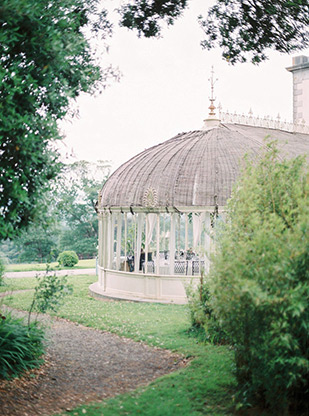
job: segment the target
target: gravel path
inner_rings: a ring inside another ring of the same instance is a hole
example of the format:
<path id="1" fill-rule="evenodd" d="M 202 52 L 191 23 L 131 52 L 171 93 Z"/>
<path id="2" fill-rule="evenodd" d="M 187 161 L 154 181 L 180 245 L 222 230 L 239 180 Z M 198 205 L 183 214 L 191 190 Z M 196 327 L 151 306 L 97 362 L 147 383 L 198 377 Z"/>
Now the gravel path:
<path id="1" fill-rule="evenodd" d="M 58 412 L 63 412 L 80 404 L 92 401 L 97 401 L 136 389 L 138 386 L 145 385 L 160 376 L 184 367 L 185 361 L 179 356 L 168 351 L 149 347 L 143 344 L 108 333 L 92 329 L 61 319 L 49 319 L 48 336 L 50 340 L 48 349 L 47 362 L 41 369 L 37 370 L 20 380 L 0 383 L 0 416 L 22 416 L 51 415 Z"/>

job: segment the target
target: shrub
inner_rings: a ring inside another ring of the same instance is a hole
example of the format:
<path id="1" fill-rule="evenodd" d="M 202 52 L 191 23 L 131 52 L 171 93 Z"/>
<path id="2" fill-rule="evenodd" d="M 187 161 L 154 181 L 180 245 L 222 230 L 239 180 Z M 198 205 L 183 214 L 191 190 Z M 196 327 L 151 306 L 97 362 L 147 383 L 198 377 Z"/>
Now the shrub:
<path id="1" fill-rule="evenodd" d="M 67 276 L 57 276 L 55 272 L 53 274 L 49 274 L 50 270 L 48 266 L 46 272 L 44 276 L 36 276 L 38 283 L 35 288 L 34 294 L 28 317 L 28 325 L 30 322 L 31 314 L 33 310 L 37 311 L 39 313 L 46 313 L 48 310 L 56 312 L 63 302 L 65 296 L 69 295 L 73 292 L 72 286 L 67 283 Z"/>
<path id="2" fill-rule="evenodd" d="M 24 324 L 22 319 L 18 319 L 9 314 L 5 316 L 0 314 L 0 378 L 4 379 L 8 379 L 16 377 L 22 374 L 23 372 L 40 366 L 43 362 L 42 356 L 44 352 L 44 347 L 43 343 L 44 337 L 44 332 L 38 325 L 36 321 L 28 326 Z"/>
<path id="3" fill-rule="evenodd" d="M 275 414 L 286 415 L 290 407 L 307 406 L 306 397 L 308 390 L 308 341 L 309 319 L 308 301 L 309 291 L 309 208 L 308 200 L 309 184 L 304 159 L 299 158 L 289 161 L 278 161 L 275 145 L 271 143 L 261 161 L 255 166 L 248 162 L 228 204 L 228 215 L 222 231 L 219 235 L 216 253 L 211 269 L 212 283 L 212 304 L 224 327 L 235 344 L 237 377 L 239 385 L 239 405 L 261 403 L 271 408 Z"/>
<path id="4" fill-rule="evenodd" d="M 13 318 L 11 314 L 5 316 L 0 313 L 0 378 L 7 379 L 19 376 L 23 372 L 39 366 L 44 361 L 41 357 L 44 352 L 44 348 L 43 344 L 44 338 L 44 330 L 35 322 L 30 323 L 31 314 L 34 309 L 39 313 L 45 313 L 49 310 L 56 311 L 61 304 L 65 296 L 72 293 L 72 286 L 67 284 L 67 276 L 57 276 L 56 273 L 50 274 L 50 270 L 48 266 L 44 276 L 36 275 L 38 282 L 35 288 L 33 299 L 28 316 L 28 325 L 26 326 L 22 319 Z"/>
<path id="5" fill-rule="evenodd" d="M 79 260 L 77 254 L 76 255 L 75 251 L 62 251 L 64 252 L 60 253 L 57 260 L 61 266 L 68 267 L 73 267 L 77 264 Z"/>
<path id="6" fill-rule="evenodd" d="M 228 337 L 226 332 L 222 328 L 220 323 L 215 314 L 211 304 L 211 294 L 208 283 L 202 274 L 199 284 L 196 288 L 191 284 L 186 288 L 186 292 L 188 300 L 188 304 L 192 329 L 204 329 L 204 340 L 216 344 L 224 344 L 228 343 Z"/>

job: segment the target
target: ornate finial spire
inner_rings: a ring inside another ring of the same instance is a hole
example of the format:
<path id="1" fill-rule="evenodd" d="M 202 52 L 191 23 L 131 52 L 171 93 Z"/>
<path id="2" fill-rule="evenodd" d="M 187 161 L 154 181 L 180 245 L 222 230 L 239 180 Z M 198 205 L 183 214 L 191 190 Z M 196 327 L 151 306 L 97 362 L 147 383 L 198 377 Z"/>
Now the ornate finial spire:
<path id="1" fill-rule="evenodd" d="M 214 103 L 215 100 L 214 95 L 214 86 L 218 79 L 215 79 L 214 81 L 214 68 L 212 65 L 211 70 L 211 76 L 209 79 L 211 87 L 211 97 L 209 98 L 210 102 L 209 110 L 210 110 L 209 114 L 210 118 L 214 118 L 213 116 L 217 115 L 215 113 L 216 106 L 215 108 Z"/>
<path id="2" fill-rule="evenodd" d="M 211 88 L 211 96 L 209 97 L 210 103 L 209 109 L 210 111 L 208 117 L 204 122 L 203 130 L 204 130 L 215 127 L 215 126 L 219 126 L 220 122 L 220 121 L 217 117 L 215 112 L 216 108 L 213 102 L 217 99 L 214 96 L 214 86 L 218 79 L 214 79 L 214 68 L 212 65 L 211 70 L 211 76 L 209 79 L 210 84 Z M 219 113 L 221 112 L 221 106 L 220 104 Z"/>

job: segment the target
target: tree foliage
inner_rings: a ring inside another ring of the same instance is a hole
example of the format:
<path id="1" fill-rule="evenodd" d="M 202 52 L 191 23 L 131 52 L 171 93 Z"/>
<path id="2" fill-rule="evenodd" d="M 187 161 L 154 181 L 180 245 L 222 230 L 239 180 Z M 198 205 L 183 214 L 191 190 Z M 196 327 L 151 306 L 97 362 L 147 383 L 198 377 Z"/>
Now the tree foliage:
<path id="1" fill-rule="evenodd" d="M 43 227 L 39 225 L 32 224 L 27 230 L 23 230 L 15 241 L 15 244 L 18 250 L 19 255 L 17 261 L 22 263 L 35 262 L 50 262 L 56 260 L 58 253 L 57 244 L 59 231 L 57 229 L 53 224 L 48 227 Z"/>
<path id="2" fill-rule="evenodd" d="M 46 313 L 47 311 L 51 311 L 56 312 L 63 303 L 66 296 L 73 293 L 73 289 L 72 285 L 68 284 L 67 280 L 67 276 L 57 276 L 56 272 L 52 272 L 48 266 L 45 273 L 43 276 L 36 275 L 37 283 L 35 288 L 33 297 L 28 316 L 28 326 L 30 326 L 31 319 L 31 315 L 34 310 L 38 313 Z"/>
<path id="3" fill-rule="evenodd" d="M 223 57 L 231 63 L 244 62 L 250 58 L 253 63 L 257 63 L 267 58 L 264 50 L 273 47 L 276 51 L 287 53 L 307 48 L 309 44 L 309 9 L 308 0 L 259 0 L 255 1 L 247 0 L 216 0 L 214 5 L 208 9 L 206 18 L 199 16 L 199 22 L 207 38 L 202 41 L 202 47 L 209 49 L 219 46 L 223 49 Z M 133 0 L 123 5 L 119 11 L 121 15 L 121 25 L 137 31 L 147 37 L 160 35 L 162 23 L 172 24 L 182 13 L 190 1 Z"/>
<path id="4" fill-rule="evenodd" d="M 151 37 L 159 35 L 161 31 L 161 22 L 163 21 L 170 25 L 174 23 L 175 19 L 181 15 L 189 0 L 171 0 L 167 1 L 157 0 L 136 0 L 129 3 L 123 4 L 119 11 L 121 18 L 120 25 L 133 29 L 137 29 L 139 35 L 142 34 L 146 37 Z"/>
<path id="5" fill-rule="evenodd" d="M 56 181 L 53 182 L 52 190 L 46 194 L 46 198 L 49 202 L 49 206 L 44 212 L 44 224 L 33 222 L 26 230 L 22 230 L 20 235 L 11 240 L 6 240 L 0 243 L 0 254 L 10 262 L 44 262 L 55 261 L 61 250 L 74 250 L 81 259 L 95 257 L 97 253 L 98 235 L 98 222 L 96 210 L 96 204 L 98 192 L 102 187 L 109 174 L 109 167 L 103 160 L 96 163 L 79 161 L 64 166 Z"/>
<path id="6" fill-rule="evenodd" d="M 98 0 L 2 0 L 0 7 L 0 164 L 0 238 L 12 237 L 21 229 L 26 226 L 39 214 L 40 198 L 49 187 L 49 182 L 59 172 L 58 153 L 50 143 L 60 138 L 57 127 L 57 121 L 66 115 L 69 108 L 70 100 L 76 98 L 82 92 L 92 91 L 102 79 L 102 72 L 96 64 L 83 30 L 87 27 L 95 31 L 102 29 L 105 33 L 111 30 L 105 19 L 105 13 L 100 13 L 97 9 Z"/>
<path id="7" fill-rule="evenodd" d="M 241 403 L 252 405 L 258 402 L 273 408 L 274 413 L 284 414 L 291 405 L 307 405 L 306 396 L 308 392 L 308 351 L 309 310 L 308 306 L 309 290 L 309 210 L 308 202 L 309 178 L 303 158 L 288 161 L 279 161 L 276 149 L 271 144 L 264 157 L 256 167 L 248 163 L 227 207 L 228 216 L 227 221 L 219 235 L 216 255 L 211 270 L 213 302 L 215 312 L 236 348 L 236 363 Z"/>
<path id="8" fill-rule="evenodd" d="M 102 187 L 109 174 L 109 165 L 104 161 L 98 161 L 98 163 L 92 163 L 85 161 L 79 161 L 69 165 L 66 165 L 62 174 L 57 182 L 57 187 L 55 191 L 56 209 L 55 213 L 58 217 L 61 224 L 61 231 L 59 245 L 59 250 L 73 250 L 78 254 L 79 258 L 88 258 L 96 256 L 97 252 L 98 236 L 98 222 L 96 210 L 96 205 L 98 196 L 98 192 Z"/>
<path id="9" fill-rule="evenodd" d="M 265 49 L 271 48 L 284 53 L 305 49 L 309 44 L 309 7 L 308 0 L 299 0 L 295 1 L 285 0 L 216 0 L 216 4 L 210 8 L 207 19 L 199 18 L 207 39 L 202 42 L 203 47 L 210 49 L 218 45 L 223 49 L 223 57 L 231 63 L 244 62 L 250 57 L 253 63 L 258 63 L 266 59 Z"/>
<path id="10" fill-rule="evenodd" d="M 201 333 L 203 333 L 203 339 L 214 344 L 229 344 L 228 334 L 222 329 L 220 321 L 216 316 L 212 304 L 212 294 L 208 280 L 205 279 L 204 272 L 201 273 L 200 281 L 198 285 L 192 283 L 186 287 L 186 293 L 188 300 L 188 306 L 191 323 L 191 330 L 197 330 Z"/>

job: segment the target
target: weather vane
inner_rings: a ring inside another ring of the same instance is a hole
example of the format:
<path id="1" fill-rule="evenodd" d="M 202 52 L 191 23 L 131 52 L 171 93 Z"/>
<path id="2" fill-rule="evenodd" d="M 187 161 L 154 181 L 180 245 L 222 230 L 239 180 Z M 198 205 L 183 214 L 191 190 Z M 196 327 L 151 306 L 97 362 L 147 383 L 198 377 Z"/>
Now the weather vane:
<path id="1" fill-rule="evenodd" d="M 215 111 L 213 111 L 217 108 L 214 106 L 214 102 L 216 98 L 214 98 L 214 86 L 218 79 L 214 79 L 214 69 L 212 65 L 211 70 L 211 77 L 207 80 L 210 81 L 211 89 L 211 97 L 209 98 L 210 102 L 209 110 L 210 110 L 209 116 L 215 116 Z"/>

